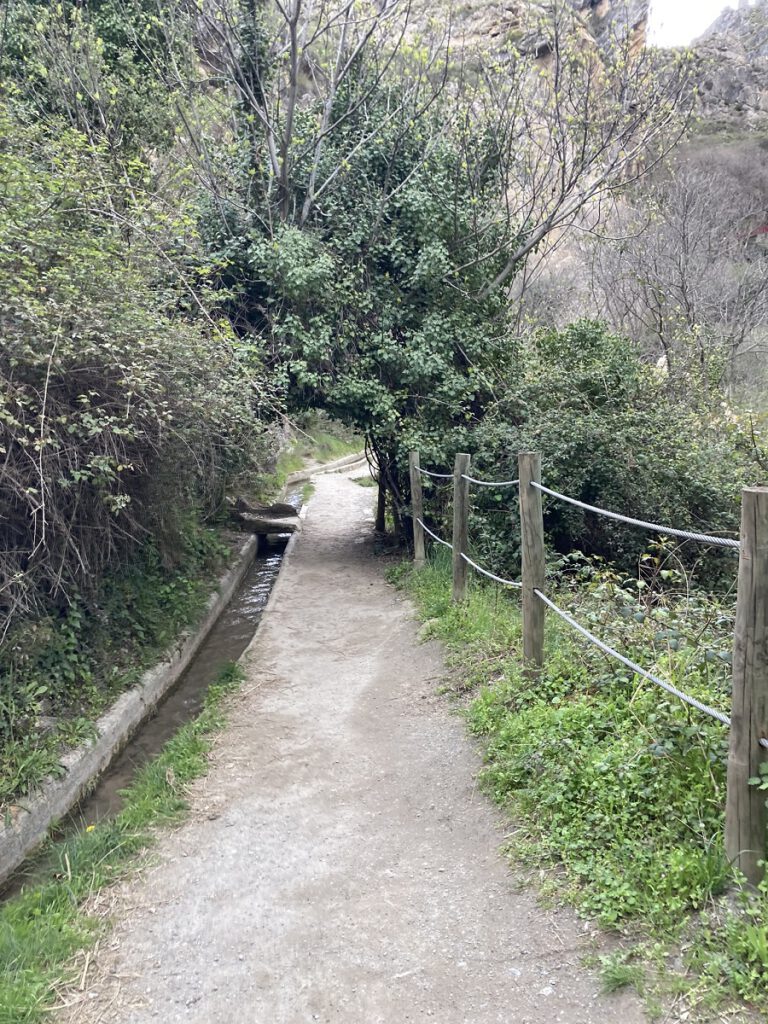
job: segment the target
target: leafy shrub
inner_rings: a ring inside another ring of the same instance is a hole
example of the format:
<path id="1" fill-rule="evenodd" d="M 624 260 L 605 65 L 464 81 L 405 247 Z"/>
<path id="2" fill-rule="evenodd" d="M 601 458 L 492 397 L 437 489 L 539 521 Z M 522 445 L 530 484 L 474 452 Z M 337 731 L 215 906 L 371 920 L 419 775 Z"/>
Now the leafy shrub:
<path id="1" fill-rule="evenodd" d="M 189 281 L 198 267 L 187 237 L 183 262 L 174 250 L 190 227 L 182 207 L 171 217 L 160 199 L 148 192 L 134 195 L 129 217 L 112 215 L 126 200 L 124 180 L 105 149 L 73 128 L 28 127 L 8 108 L 0 117 L 0 180 L 5 198 L 0 218 L 0 315 L 3 331 L 0 364 L 0 802 L 28 789 L 58 767 L 60 744 L 82 740 L 91 718 L 194 617 L 208 588 L 203 578 L 214 560 L 216 545 L 199 521 L 215 517 L 233 480 L 262 466 L 274 444 L 262 414 L 273 396 L 262 375 L 257 344 L 240 341 L 212 308 L 202 313 L 202 288 L 191 298 Z M 149 177 L 149 168 L 134 159 L 131 171 Z"/>
<path id="2" fill-rule="evenodd" d="M 228 312 L 237 324 L 259 325 L 269 336 L 274 364 L 286 370 L 288 401 L 293 412 L 319 407 L 366 435 L 401 510 L 407 500 L 407 451 L 418 445 L 426 462 L 442 461 L 459 446 L 493 394 L 491 367 L 509 363 L 517 346 L 506 334 L 506 302 L 497 290 L 481 298 L 482 287 L 504 266 L 509 230 L 485 218 L 480 212 L 499 198 L 494 142 L 478 126 L 466 125 L 466 138 L 445 129 L 445 111 L 415 109 L 394 120 L 391 113 L 404 98 L 401 86 L 372 81 L 366 99 L 323 144 L 318 180 L 333 174 L 335 182 L 301 226 L 264 224 L 259 209 L 237 219 L 239 244 L 215 229 L 215 211 L 206 212 L 202 230 L 215 266 L 222 266 L 220 284 L 229 290 Z M 306 195 L 312 168 L 297 160 L 291 185 L 298 197 Z M 251 203 L 253 183 L 246 177 L 241 190 Z"/>
<path id="3" fill-rule="evenodd" d="M 630 343 L 612 334 L 601 324 L 583 320 L 562 332 L 545 332 L 534 339 L 523 357 L 523 369 L 471 434 L 470 449 L 477 474 L 494 479 L 516 478 L 518 451 L 541 451 L 544 484 L 587 503 L 646 520 L 695 531 L 734 536 L 739 530 L 740 487 L 754 482 L 757 471 L 742 429 L 720 408 L 684 406 L 651 367 L 642 363 Z M 649 540 L 643 531 L 545 497 L 545 527 L 551 544 L 559 553 L 574 550 L 600 555 L 624 568 L 635 567 Z M 508 491 L 478 491 L 474 496 L 473 532 L 477 546 L 498 565 L 515 572 L 519 567 L 519 526 L 515 508 L 516 494 Z M 710 551 L 700 569 L 710 576 L 733 577 L 733 552 Z M 689 565 L 700 561 L 702 548 L 690 543 L 679 552 Z M 511 515 L 494 515 L 499 508 L 510 509 Z"/>
<path id="4" fill-rule="evenodd" d="M 148 147 L 166 146 L 173 136 L 178 68 L 191 56 L 193 13 L 183 4 L 174 4 L 172 31 L 162 23 L 163 9 L 155 0 L 68 0 L 17 0 L 4 11 L 4 85 L 28 121 L 45 123 L 57 131 L 62 123 L 81 131 L 90 139 L 105 141 L 113 157 L 124 155 L 135 156 Z M 140 181 L 142 167 L 125 167 L 138 172 Z"/>
<path id="5" fill-rule="evenodd" d="M 26 129 L 6 116 L 0 120 L 0 175 L 6 200 L 0 220 L 0 280 L 4 342 L 0 355 L 0 448 L 3 482 L 0 500 L 0 633 L 7 629 L 14 614 L 64 605 L 73 593 L 91 590 L 107 567 L 118 566 L 139 540 L 153 538 L 163 559 L 172 560 L 188 510 L 215 510 L 230 479 L 250 466 L 269 442 L 257 419 L 264 388 L 239 351 L 237 342 L 225 326 L 194 319 L 182 309 L 183 288 L 159 263 L 151 241 L 128 237 L 100 212 L 108 190 L 103 155 L 74 130 L 63 130 L 55 139 L 40 129 Z"/>

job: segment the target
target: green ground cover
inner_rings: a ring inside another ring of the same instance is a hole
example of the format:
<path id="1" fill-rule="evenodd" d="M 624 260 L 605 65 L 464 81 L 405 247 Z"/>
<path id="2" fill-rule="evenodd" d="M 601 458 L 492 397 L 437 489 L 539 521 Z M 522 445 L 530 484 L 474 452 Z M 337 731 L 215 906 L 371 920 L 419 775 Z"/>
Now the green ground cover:
<path id="1" fill-rule="evenodd" d="M 0 906 L 0 1024 L 33 1024 L 48 1019 L 57 1002 L 57 990 L 72 980 L 74 953 L 92 946 L 104 930 L 105 922 L 88 913 L 87 902 L 100 888 L 112 884 L 134 866 L 139 855 L 153 843 L 156 827 L 179 821 L 187 810 L 186 791 L 189 783 L 205 772 L 213 734 L 223 726 L 226 718 L 225 698 L 239 685 L 243 674 L 237 665 L 226 667 L 207 693 L 203 712 L 181 728 L 165 747 L 158 757 L 141 769 L 126 791 L 123 809 L 113 820 L 106 820 L 49 845 L 43 854 L 43 863 L 36 882 Z"/>
<path id="2" fill-rule="evenodd" d="M 727 730 L 593 649 L 551 614 L 547 623 L 546 667 L 535 681 L 521 673 L 521 625 L 518 594 L 473 581 L 465 605 L 450 604 L 450 562 L 439 551 L 420 572 L 403 565 L 392 575 L 416 600 L 425 635 L 438 637 L 448 648 L 458 689 L 467 693 L 467 722 L 484 748 L 483 786 L 514 818 L 515 828 L 510 853 L 520 862 L 546 869 L 545 892 L 569 900 L 582 912 L 624 935 L 628 947 L 602 964 L 606 988 L 632 983 L 644 991 L 653 1009 L 658 998 L 673 991 L 701 1009 L 729 995 L 768 1008 L 768 893 L 738 896 L 723 847 Z M 574 555 L 551 566 L 550 594 L 598 636 L 687 692 L 727 712 L 734 599 L 689 590 L 670 549 L 651 548 L 635 578 Z"/>
<path id="3" fill-rule="evenodd" d="M 95 595 L 83 596 L 44 617 L 21 623 L 8 637 L 0 656 L 0 678 L 3 682 L 0 704 L 0 807 L 6 807 L 38 786 L 47 777 L 61 775 L 61 751 L 92 736 L 96 718 L 125 690 L 136 684 L 143 672 L 163 655 L 182 631 L 198 622 L 220 571 L 232 554 L 220 531 L 203 527 L 190 518 L 174 564 L 167 565 L 150 542 L 138 550 L 133 560 L 103 581 Z"/>

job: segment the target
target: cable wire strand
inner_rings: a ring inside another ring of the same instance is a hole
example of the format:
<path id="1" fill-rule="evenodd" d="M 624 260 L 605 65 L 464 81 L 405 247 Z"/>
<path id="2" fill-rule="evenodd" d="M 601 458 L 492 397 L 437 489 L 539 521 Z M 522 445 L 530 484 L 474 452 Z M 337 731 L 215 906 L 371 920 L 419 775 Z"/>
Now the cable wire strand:
<path id="1" fill-rule="evenodd" d="M 617 659 L 636 674 L 641 676 L 700 711 L 727 726 L 731 725 L 730 717 L 678 689 L 671 684 L 647 671 L 602 641 L 551 600 L 539 590 L 534 588 L 534 593 L 554 612 L 588 640 L 605 653 Z M 764 743 L 761 739 L 761 745 L 768 745 L 768 739 Z"/>
<path id="2" fill-rule="evenodd" d="M 503 585 L 518 588 L 522 588 L 522 583 L 505 579 L 494 574 L 476 563 L 463 552 L 460 557 L 479 573 Z M 417 518 L 416 521 L 429 536 L 439 543 L 453 550 L 453 545 L 441 538 L 427 527 L 421 519 Z"/>
<path id="3" fill-rule="evenodd" d="M 475 478 L 465 474 L 461 474 L 462 478 L 470 482 L 480 486 L 491 487 L 496 487 L 517 486 L 519 483 L 519 479 L 504 481 L 487 481 Z"/>
<path id="4" fill-rule="evenodd" d="M 475 562 L 464 553 L 462 551 L 461 558 L 479 573 L 500 584 L 518 589 L 522 589 L 522 583 L 517 581 L 513 581 L 499 577 L 488 570 L 482 567 Z"/>
<path id="5" fill-rule="evenodd" d="M 437 542 L 453 550 L 453 545 L 441 538 L 427 527 L 424 523 L 422 519 L 418 518 L 416 520 L 425 532 Z"/>
<path id="6" fill-rule="evenodd" d="M 419 466 L 419 472 L 424 475 L 432 478 L 439 479 L 452 479 L 454 474 L 452 473 L 438 473 L 424 469 Z"/>
<path id="7" fill-rule="evenodd" d="M 626 516 L 585 503 L 544 486 L 537 482 L 531 480 L 531 485 L 542 492 L 580 508 L 597 513 L 603 516 L 635 526 L 666 534 L 707 544 L 731 548 L 740 549 L 740 544 L 738 540 L 693 532 L 660 525 Z"/>

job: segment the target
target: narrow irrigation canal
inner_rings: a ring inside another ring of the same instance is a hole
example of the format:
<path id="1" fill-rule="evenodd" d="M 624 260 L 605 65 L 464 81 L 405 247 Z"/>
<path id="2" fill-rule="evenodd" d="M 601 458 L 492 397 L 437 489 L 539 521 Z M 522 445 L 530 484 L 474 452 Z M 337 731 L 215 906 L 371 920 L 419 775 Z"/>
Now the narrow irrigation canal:
<path id="1" fill-rule="evenodd" d="M 69 816 L 69 825 L 93 824 L 118 813 L 122 805 L 122 793 L 132 780 L 137 770 L 156 756 L 178 729 L 201 710 L 208 689 L 226 665 L 238 659 L 252 639 L 280 569 L 288 535 L 272 539 L 265 553 L 257 556 L 229 604 L 211 630 L 191 664 L 173 689 L 100 779 L 93 791 Z"/>
<path id="2" fill-rule="evenodd" d="M 60 837 L 115 815 L 122 809 L 124 792 L 140 768 L 158 755 L 167 741 L 202 709 L 208 689 L 227 665 L 238 660 L 253 638 L 279 573 L 290 534 L 272 536 L 264 550 L 257 555 L 232 598 L 200 647 L 191 664 L 103 775 L 99 779 L 93 791 L 62 820 L 53 834 Z M 2 886 L 0 900 L 12 897 L 34 878 L 45 861 L 33 855 Z M 302 501 L 301 491 L 287 495 L 285 500 L 299 509 Z"/>

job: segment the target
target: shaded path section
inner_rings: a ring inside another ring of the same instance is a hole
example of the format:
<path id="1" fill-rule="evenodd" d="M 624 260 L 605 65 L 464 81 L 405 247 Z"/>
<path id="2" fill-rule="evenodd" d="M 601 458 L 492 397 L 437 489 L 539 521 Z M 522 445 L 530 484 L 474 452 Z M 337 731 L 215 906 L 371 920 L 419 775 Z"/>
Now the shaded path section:
<path id="1" fill-rule="evenodd" d="M 579 965 L 591 942 L 584 926 L 569 911 L 542 911 L 531 893 L 519 891 L 512 873 L 499 854 L 503 825 L 474 784 L 478 760 L 461 722 L 435 693 L 444 670 L 437 645 L 419 645 L 408 605 L 386 585 L 370 551 L 372 491 L 340 476 L 319 477 L 304 529 L 285 565 L 270 607 L 246 656 L 247 684 L 219 741 L 210 774 L 193 791 L 193 814 L 188 824 L 161 839 L 156 863 L 116 894 L 121 921 L 100 950 L 91 982 L 68 1018 L 80 1022 L 232 1024 L 388 1024 L 434 1020 L 444 1024 L 536 1024 L 561 1020 L 574 1024 L 640 1024 L 645 1018 L 633 996 L 599 996 L 597 980 Z"/>

